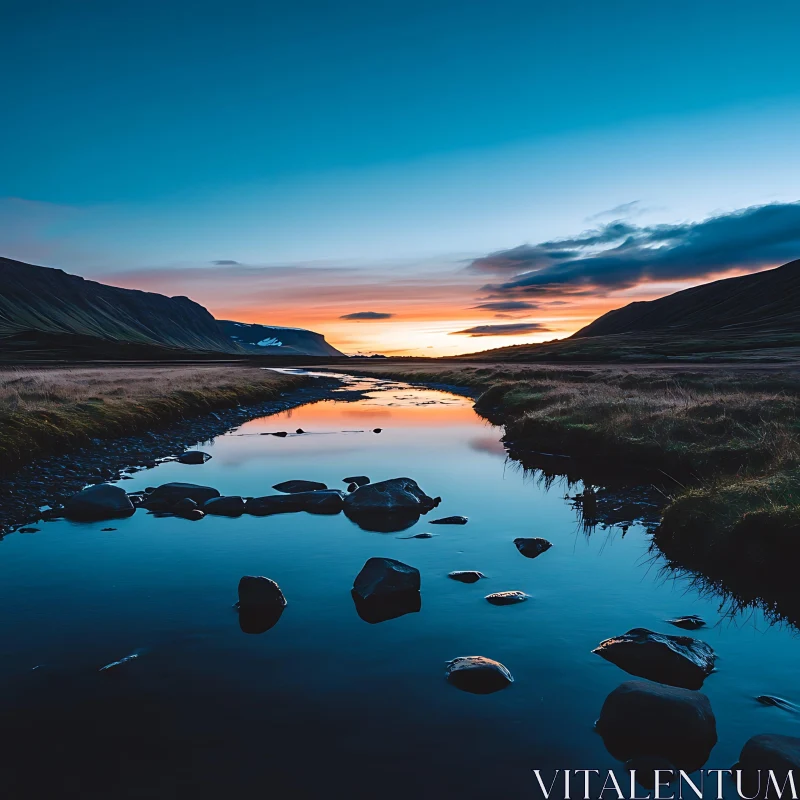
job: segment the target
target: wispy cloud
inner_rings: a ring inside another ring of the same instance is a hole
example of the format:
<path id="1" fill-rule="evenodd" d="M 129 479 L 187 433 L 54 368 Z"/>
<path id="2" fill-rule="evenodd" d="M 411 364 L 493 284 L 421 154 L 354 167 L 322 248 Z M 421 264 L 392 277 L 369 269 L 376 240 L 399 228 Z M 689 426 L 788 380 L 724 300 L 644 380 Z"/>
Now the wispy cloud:
<path id="1" fill-rule="evenodd" d="M 372 320 L 383 320 L 392 318 L 395 314 L 383 312 L 365 311 L 363 312 L 356 312 L 340 316 L 339 318 L 345 320 L 365 321 Z"/>
<path id="2" fill-rule="evenodd" d="M 493 324 L 476 326 L 463 330 L 451 332 L 449 335 L 463 335 L 473 337 L 500 336 L 517 336 L 531 333 L 546 332 L 551 329 L 540 323 L 516 323 L 512 324 Z"/>
<path id="3" fill-rule="evenodd" d="M 237 266 L 241 263 L 235 260 L 221 259 L 219 260 L 212 260 L 210 263 L 217 266 Z"/>
<path id="4" fill-rule="evenodd" d="M 629 202 L 620 204 L 611 208 L 597 213 L 588 217 L 586 221 L 593 222 L 604 219 L 612 219 L 616 220 L 621 219 L 638 217 L 646 213 L 651 209 L 645 208 L 639 199 Z"/>
<path id="5" fill-rule="evenodd" d="M 642 226 L 616 221 L 570 238 L 519 247 L 492 254 L 473 263 L 476 269 L 498 272 L 517 272 L 511 280 L 482 287 L 496 298 L 565 295 L 599 295 L 650 281 L 670 281 L 699 278 L 710 274 L 734 270 L 751 271 L 780 264 L 800 257 L 800 202 L 752 207 L 711 217 L 699 222 Z M 565 251 L 572 251 L 573 257 L 563 258 Z"/>
<path id="6" fill-rule="evenodd" d="M 538 308 L 538 304 L 527 301 L 517 300 L 510 300 L 506 301 L 494 301 L 482 303 L 471 308 L 476 309 L 499 312 L 509 312 L 513 311 L 534 309 Z"/>

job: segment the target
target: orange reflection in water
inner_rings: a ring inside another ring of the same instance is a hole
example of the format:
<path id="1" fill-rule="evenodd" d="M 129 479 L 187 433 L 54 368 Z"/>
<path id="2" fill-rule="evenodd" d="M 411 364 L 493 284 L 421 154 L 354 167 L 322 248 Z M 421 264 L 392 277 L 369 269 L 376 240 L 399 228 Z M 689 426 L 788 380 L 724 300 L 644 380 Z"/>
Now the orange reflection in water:
<path id="1" fill-rule="evenodd" d="M 476 419 L 471 400 L 455 396 L 443 397 L 442 393 L 422 390 L 406 391 L 400 390 L 395 397 L 368 398 L 345 405 L 330 401 L 324 401 L 248 422 L 240 428 L 241 433 L 255 434 L 285 430 L 292 435 L 298 427 L 309 433 L 327 431 L 340 431 L 352 424 L 352 430 L 371 430 L 377 427 L 447 427 L 467 424 L 474 425 Z"/>

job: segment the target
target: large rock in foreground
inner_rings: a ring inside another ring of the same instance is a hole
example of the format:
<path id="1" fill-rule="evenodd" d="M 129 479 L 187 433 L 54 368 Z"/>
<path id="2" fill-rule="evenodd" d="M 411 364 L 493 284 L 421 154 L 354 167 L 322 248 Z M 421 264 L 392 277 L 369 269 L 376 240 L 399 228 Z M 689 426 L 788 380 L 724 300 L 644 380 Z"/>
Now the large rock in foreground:
<path id="1" fill-rule="evenodd" d="M 796 787 L 800 782 L 800 738 L 775 734 L 762 734 L 751 737 L 745 744 L 740 755 L 739 762 L 735 767 L 742 770 L 742 787 L 746 796 L 753 798 L 779 797 L 773 786 L 767 795 L 769 785 L 769 770 L 773 772 L 779 787 L 783 786 L 790 771 L 794 773 Z M 762 773 L 759 779 L 759 769 Z"/>
<path id="2" fill-rule="evenodd" d="M 337 514 L 343 509 L 344 493 L 338 490 L 321 490 L 316 491 L 267 496 L 249 499 L 245 505 L 245 513 L 257 516 L 266 516 L 274 514 L 289 513 L 304 511 L 319 514 Z"/>
<path id="3" fill-rule="evenodd" d="M 457 658 L 449 662 L 445 674 L 449 683 L 464 691 L 479 694 L 489 694 L 505 688 L 511 684 L 514 680 L 508 669 L 500 663 L 491 659 L 481 656 L 469 656 Z"/>
<path id="4" fill-rule="evenodd" d="M 716 654 L 708 644 L 692 637 L 661 634 L 642 628 L 635 628 L 623 635 L 606 639 L 593 652 L 631 674 L 661 683 L 688 689 L 699 689 L 708 675 L 713 671 Z"/>
<path id="5" fill-rule="evenodd" d="M 634 758 L 658 756 L 666 759 L 678 768 L 690 772 L 703 766 L 717 741 L 716 722 L 708 697 L 699 692 L 640 681 L 627 681 L 615 689 L 605 700 L 596 727 L 611 755 L 623 761 Z"/>
<path id="6" fill-rule="evenodd" d="M 68 519 L 75 521 L 98 521 L 128 517 L 134 513 L 135 509 L 130 499 L 122 488 L 108 484 L 97 484 L 81 491 L 68 500 L 64 507 L 64 516 Z"/>

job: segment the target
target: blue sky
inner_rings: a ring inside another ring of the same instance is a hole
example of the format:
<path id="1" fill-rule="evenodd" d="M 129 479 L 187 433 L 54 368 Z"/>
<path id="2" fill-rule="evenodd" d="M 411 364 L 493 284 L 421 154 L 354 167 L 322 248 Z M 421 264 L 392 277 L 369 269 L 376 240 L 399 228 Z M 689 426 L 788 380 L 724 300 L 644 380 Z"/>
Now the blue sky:
<path id="1" fill-rule="evenodd" d="M 217 314 L 242 312 L 251 321 L 328 325 L 346 346 L 367 348 L 370 337 L 383 344 L 434 337 L 440 352 L 475 346 L 448 333 L 488 322 L 468 304 L 480 297 L 463 264 L 492 252 L 573 235 L 619 216 L 642 225 L 685 223 L 751 206 L 799 200 L 800 62 L 797 57 L 800 4 L 793 2 L 381 2 L 71 2 L 0 2 L 5 67 L 0 73 L 5 113 L 0 132 L 0 249 L 5 255 L 122 283 L 195 296 Z M 215 261 L 236 261 L 270 283 L 261 305 L 227 291 L 236 276 Z M 384 298 L 398 305 L 391 318 L 345 326 L 338 317 L 372 308 Z M 562 336 L 570 324 L 550 319 L 549 329 Z M 430 304 L 420 293 L 426 281 L 432 286 Z M 402 297 L 401 274 L 414 283 Z M 302 281 L 303 298 L 291 292 Z"/>

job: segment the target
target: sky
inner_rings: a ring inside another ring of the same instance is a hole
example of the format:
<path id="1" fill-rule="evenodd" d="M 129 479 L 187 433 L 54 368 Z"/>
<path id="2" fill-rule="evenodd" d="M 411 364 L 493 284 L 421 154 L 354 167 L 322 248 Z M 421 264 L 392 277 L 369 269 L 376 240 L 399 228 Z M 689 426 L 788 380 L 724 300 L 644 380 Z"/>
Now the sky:
<path id="1" fill-rule="evenodd" d="M 0 0 L 3 118 L 0 128 L 0 254 L 125 287 L 193 297 L 221 319 L 312 328 L 347 353 L 447 355 L 568 336 L 606 310 L 721 277 L 764 269 L 800 257 L 800 60 L 795 56 L 800 4 L 781 0 L 552 2 L 496 0 L 213 2 L 194 0 L 63 2 Z"/>

